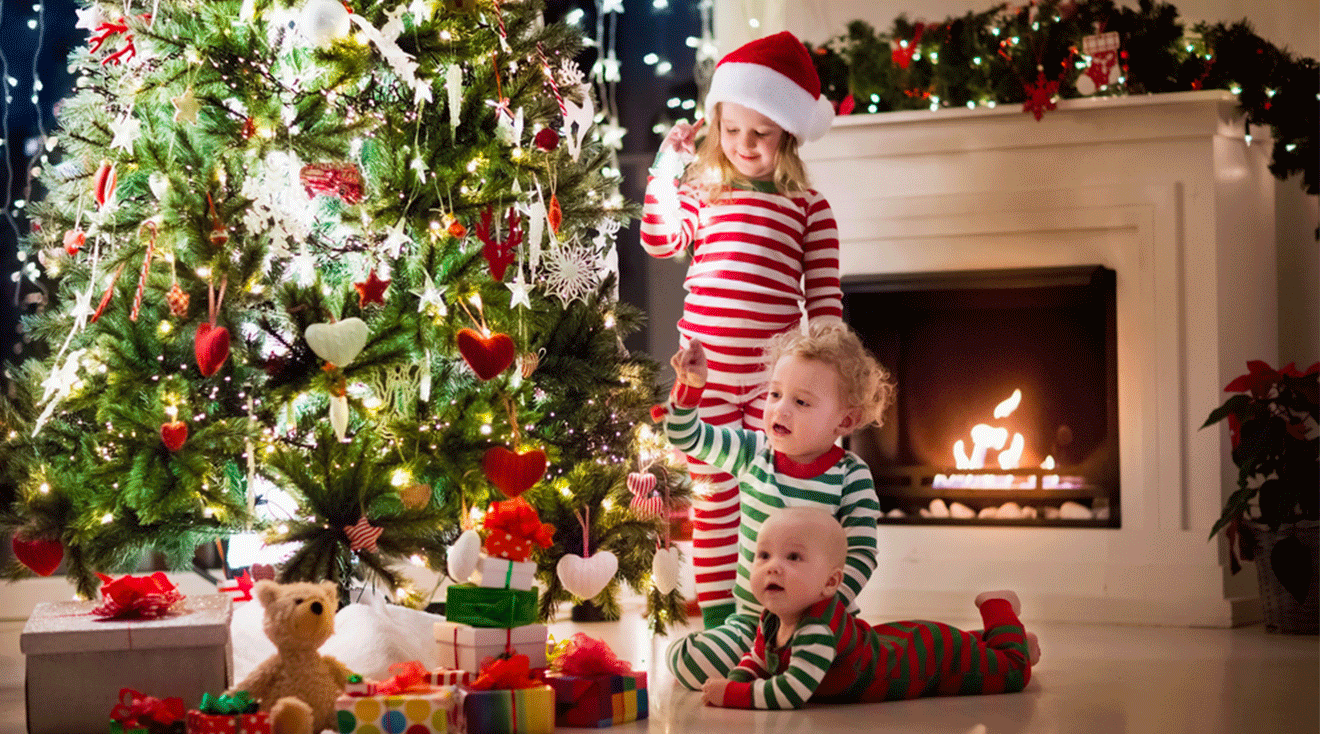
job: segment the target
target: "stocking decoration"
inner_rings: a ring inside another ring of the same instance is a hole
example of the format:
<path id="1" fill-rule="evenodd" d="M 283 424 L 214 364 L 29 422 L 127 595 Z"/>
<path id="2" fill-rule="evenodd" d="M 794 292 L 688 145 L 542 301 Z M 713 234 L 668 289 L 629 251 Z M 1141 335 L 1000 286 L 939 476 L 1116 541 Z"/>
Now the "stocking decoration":
<path id="1" fill-rule="evenodd" d="M 53 574 L 62 561 L 64 553 L 63 546 L 59 540 L 47 539 L 24 540 L 15 535 L 11 541 L 11 548 L 16 559 L 36 574 L 44 577 Z"/>
<path id="2" fill-rule="evenodd" d="M 626 483 L 633 496 L 630 505 L 632 512 L 640 519 L 651 519 L 661 515 L 664 508 L 664 500 L 656 490 L 657 479 L 655 475 L 649 472 L 632 472 L 627 476 Z"/>
<path id="3" fill-rule="evenodd" d="M 160 432 L 162 441 L 170 452 L 176 452 L 182 447 L 188 436 L 188 426 L 186 422 L 176 420 L 166 423 L 161 426 Z"/>
<path id="4" fill-rule="evenodd" d="M 1120 43 L 1119 33 L 1112 31 L 1095 35 L 1085 36 L 1082 40 L 1082 51 L 1091 58 L 1090 66 L 1077 78 L 1076 87 L 1079 93 L 1089 96 L 1095 93 L 1101 88 L 1118 81 L 1120 73 L 1118 58 Z"/>
<path id="5" fill-rule="evenodd" d="M 493 278 L 497 281 L 502 281 L 508 266 L 514 262 L 514 251 L 522 241 L 521 220 L 516 208 L 510 207 L 508 214 L 508 237 L 501 242 L 492 230 L 494 213 L 493 208 L 488 206 L 482 213 L 480 221 L 474 229 L 477 236 L 483 244 L 483 255 L 487 261 Z"/>
<path id="6" fill-rule="evenodd" d="M 1053 98 L 1057 95 L 1059 87 L 1059 80 L 1048 80 L 1043 71 L 1040 71 L 1035 83 L 1024 83 L 1024 90 L 1026 97 L 1023 107 L 1023 112 L 1032 112 L 1037 122 L 1041 119 L 1045 111 L 1051 111 L 1057 109 Z"/>
<path id="7" fill-rule="evenodd" d="M 362 515 L 354 526 L 345 526 L 343 529 L 348 538 L 351 551 L 357 552 L 361 551 L 374 552 L 378 551 L 377 542 L 378 538 L 383 534 L 384 529 L 370 524 L 366 517 Z"/>
<path id="8" fill-rule="evenodd" d="M 513 341 L 508 335 L 499 333 L 487 337 L 472 329 L 464 328 L 457 333 L 457 345 L 461 355 L 481 380 L 489 380 L 499 375 L 512 364 L 516 355 L 516 349 Z"/>
<path id="9" fill-rule="evenodd" d="M 458 583 L 466 582 L 476 569 L 483 540 L 475 529 L 466 529 L 450 547 L 447 554 L 447 569 L 451 578 Z"/>
<path id="10" fill-rule="evenodd" d="M 510 498 L 518 497 L 541 480 L 547 467 L 547 458 L 544 452 L 536 449 L 522 453 L 516 453 L 501 446 L 495 446 L 488 450 L 483 457 L 483 471 L 488 480 Z"/>
<path id="11" fill-rule="evenodd" d="M 589 509 L 578 515 L 583 535 L 583 555 L 567 554 L 560 558 L 556 568 L 557 574 L 564 588 L 576 597 L 586 600 L 591 599 L 600 594 L 613 578 L 618 568 L 618 559 L 611 551 L 599 551 L 594 554 L 589 554 L 588 540 L 589 534 Z"/>

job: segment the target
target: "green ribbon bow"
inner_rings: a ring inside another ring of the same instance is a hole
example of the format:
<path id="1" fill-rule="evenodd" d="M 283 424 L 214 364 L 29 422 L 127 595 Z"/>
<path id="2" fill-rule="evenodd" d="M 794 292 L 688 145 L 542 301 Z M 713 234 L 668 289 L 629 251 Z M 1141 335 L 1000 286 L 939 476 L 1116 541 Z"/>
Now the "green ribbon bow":
<path id="1" fill-rule="evenodd" d="M 238 691 L 233 694 L 227 694 L 213 697 L 210 693 L 204 693 L 198 709 L 203 713 L 213 715 L 235 715 L 255 713 L 258 709 L 259 705 L 257 701 L 253 699 L 247 691 Z"/>

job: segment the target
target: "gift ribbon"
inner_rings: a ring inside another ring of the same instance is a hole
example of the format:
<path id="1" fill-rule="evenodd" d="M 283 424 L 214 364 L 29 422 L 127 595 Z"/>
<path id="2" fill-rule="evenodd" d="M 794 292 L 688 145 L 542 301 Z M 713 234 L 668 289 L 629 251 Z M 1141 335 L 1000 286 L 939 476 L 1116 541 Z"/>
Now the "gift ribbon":
<path id="1" fill-rule="evenodd" d="M 531 688 L 541 685 L 541 681 L 531 676 L 530 661 L 527 655 L 517 654 L 509 657 L 496 659 L 484 668 L 479 676 L 469 687 L 475 690 L 513 690 Z"/>
<path id="2" fill-rule="evenodd" d="M 580 632 L 575 634 L 569 639 L 565 651 L 554 660 L 553 665 L 554 669 L 562 674 L 583 677 L 590 677 L 602 675 L 626 675 L 631 673 L 631 665 L 626 661 L 620 660 L 607 643 Z"/>
<path id="3" fill-rule="evenodd" d="M 121 724 L 125 730 L 141 727 L 144 721 L 150 721 L 166 726 L 183 718 L 186 710 L 181 698 L 171 697 L 164 700 L 145 695 L 133 689 L 121 688 L 119 695 L 119 703 L 111 709 L 110 717 Z"/>
<path id="4" fill-rule="evenodd" d="M 259 703 L 252 698 L 247 691 L 238 691 L 232 694 L 213 696 L 209 693 L 204 693 L 199 706 L 199 711 L 211 715 L 237 715 L 255 713 L 258 709 Z"/>
<path id="5" fill-rule="evenodd" d="M 513 561 L 509 561 L 507 565 L 504 584 L 504 588 L 510 588 L 511 586 L 513 566 Z"/>
<path id="6" fill-rule="evenodd" d="M 136 577 L 129 575 L 114 579 L 103 574 L 97 574 L 101 581 L 102 604 L 92 610 L 94 614 L 111 618 L 133 617 L 156 618 L 164 616 L 170 612 L 175 604 L 185 598 L 161 571 L 149 576 Z"/>
<path id="7" fill-rule="evenodd" d="M 456 626 L 453 629 L 453 635 L 452 648 L 454 661 L 453 668 L 457 669 L 461 669 L 461 665 L 459 659 L 459 639 L 458 639 L 460 627 Z M 505 628 L 506 634 L 505 652 L 511 655 L 516 652 L 512 645 L 512 628 Z M 475 639 L 474 641 L 474 649 L 475 647 Z"/>
<path id="8" fill-rule="evenodd" d="M 386 695 L 395 695 L 410 692 L 420 692 L 429 691 L 432 687 L 427 680 L 427 671 L 419 661 L 415 660 L 390 665 L 389 670 L 394 673 L 393 677 L 381 682 L 377 686 L 378 693 Z"/>

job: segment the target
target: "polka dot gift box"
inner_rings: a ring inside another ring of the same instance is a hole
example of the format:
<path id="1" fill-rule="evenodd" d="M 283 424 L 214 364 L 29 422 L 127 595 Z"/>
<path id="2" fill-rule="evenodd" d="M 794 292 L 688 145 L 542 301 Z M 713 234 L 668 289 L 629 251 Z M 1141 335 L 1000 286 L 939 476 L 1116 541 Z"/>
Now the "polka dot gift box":
<path id="1" fill-rule="evenodd" d="M 445 734 L 448 730 L 448 718 L 454 695 L 447 688 L 433 692 L 364 697 L 341 696 L 336 703 L 338 729 L 341 734 Z"/>

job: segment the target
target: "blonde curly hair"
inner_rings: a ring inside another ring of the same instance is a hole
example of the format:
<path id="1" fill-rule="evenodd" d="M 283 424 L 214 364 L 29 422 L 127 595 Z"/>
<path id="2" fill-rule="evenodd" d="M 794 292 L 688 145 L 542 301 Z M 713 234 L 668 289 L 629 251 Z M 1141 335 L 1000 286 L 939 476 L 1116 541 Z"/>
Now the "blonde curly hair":
<path id="1" fill-rule="evenodd" d="M 854 331 L 844 322 L 812 320 L 806 330 L 792 329 L 773 337 L 767 344 L 763 352 L 767 372 L 772 372 L 779 359 L 790 355 L 834 365 L 838 373 L 842 399 L 849 407 L 860 410 L 856 429 L 882 425 L 884 412 L 893 400 L 896 387 L 889 373 L 863 345 Z"/>

